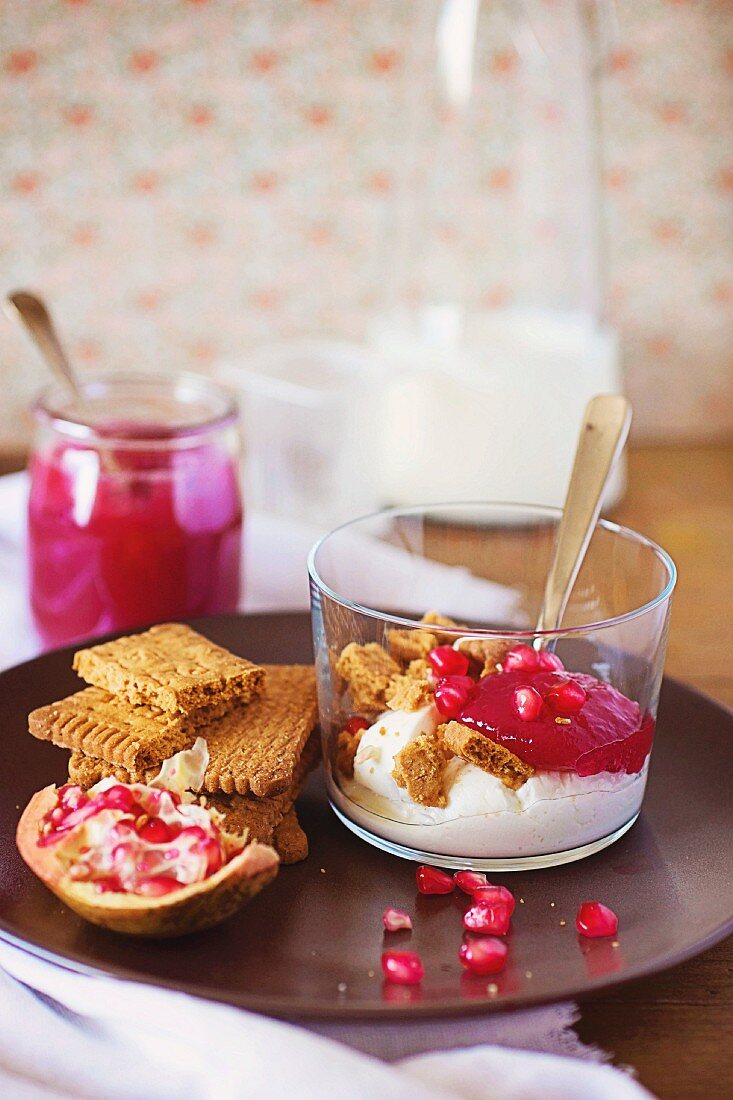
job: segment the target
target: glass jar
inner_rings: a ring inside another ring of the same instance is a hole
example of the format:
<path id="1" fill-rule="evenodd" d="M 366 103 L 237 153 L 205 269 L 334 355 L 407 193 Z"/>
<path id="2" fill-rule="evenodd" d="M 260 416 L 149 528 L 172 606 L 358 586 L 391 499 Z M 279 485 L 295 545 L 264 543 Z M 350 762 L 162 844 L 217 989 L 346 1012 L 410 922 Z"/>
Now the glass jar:
<path id="1" fill-rule="evenodd" d="M 36 431 L 31 459 L 28 534 L 30 597 L 35 623 L 45 645 L 55 646 L 146 623 L 236 609 L 239 597 L 242 508 L 238 480 L 237 410 L 225 391 L 194 375 L 104 375 L 83 383 L 83 404 L 59 387 L 45 392 L 34 408 Z"/>
<path id="2" fill-rule="evenodd" d="M 560 510 L 533 506 L 483 503 L 438 505 L 383 512 L 340 527 L 316 545 L 309 560 L 320 713 L 329 797 L 337 816 L 362 839 L 401 857 L 457 868 L 517 870 L 558 865 L 599 851 L 629 830 L 639 814 L 646 786 L 676 569 L 666 553 L 643 536 L 604 520 L 597 527 L 559 630 L 535 632 Z"/>

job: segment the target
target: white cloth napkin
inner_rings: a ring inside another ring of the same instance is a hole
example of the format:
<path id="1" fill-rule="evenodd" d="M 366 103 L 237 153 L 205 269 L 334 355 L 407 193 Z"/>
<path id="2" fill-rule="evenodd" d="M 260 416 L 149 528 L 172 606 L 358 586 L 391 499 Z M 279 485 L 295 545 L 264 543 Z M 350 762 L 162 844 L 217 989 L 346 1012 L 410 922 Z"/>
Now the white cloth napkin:
<path id="1" fill-rule="evenodd" d="M 484 1045 L 462 1050 L 431 1053 L 388 1064 L 296 1026 L 143 985 L 82 975 L 46 964 L 6 944 L 0 944 L 0 1010 L 0 1094 L 7 1100 L 53 1097 L 92 1097 L 97 1100 L 227 1100 L 290 1097 L 311 1100 L 333 1097 L 343 1100 L 475 1100 L 640 1100 L 649 1094 L 621 1072 L 592 1062 Z"/>
<path id="2" fill-rule="evenodd" d="M 5 1100 L 40 1100 L 63 1097 L 96 1100 L 217 1100 L 266 1097 L 412 1100 L 633 1100 L 650 1095 L 625 1074 L 597 1063 L 606 1056 L 582 1044 L 570 1028 L 579 1013 L 571 1003 L 529 1011 L 453 1020 L 387 1024 L 332 1023 L 299 1027 L 146 985 L 73 973 L 0 941 L 0 1096 Z M 245 611 L 307 609 L 309 596 L 304 560 L 317 532 L 259 513 L 247 517 Z M 42 649 L 28 614 L 25 581 L 25 475 L 0 478 L 0 668 L 36 655 Z M 455 571 L 446 583 L 454 594 L 462 592 L 467 579 Z M 482 589 L 481 598 L 512 600 L 509 594 Z"/>

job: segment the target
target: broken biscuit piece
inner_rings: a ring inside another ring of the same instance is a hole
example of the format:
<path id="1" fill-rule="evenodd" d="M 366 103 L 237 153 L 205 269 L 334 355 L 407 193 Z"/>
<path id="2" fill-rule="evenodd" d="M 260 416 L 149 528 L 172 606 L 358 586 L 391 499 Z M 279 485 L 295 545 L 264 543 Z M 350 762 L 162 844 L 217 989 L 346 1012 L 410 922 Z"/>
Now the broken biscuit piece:
<path id="1" fill-rule="evenodd" d="M 226 699 L 236 700 L 239 706 L 262 694 L 265 682 L 264 669 L 232 653 L 180 622 L 155 625 L 148 630 L 77 651 L 73 659 L 73 668 L 88 683 L 135 705 L 146 705 L 176 714 L 190 711 Z"/>
<path id="2" fill-rule="evenodd" d="M 441 737 L 432 732 L 424 732 L 411 741 L 396 755 L 392 775 L 398 785 L 407 790 L 411 800 L 422 805 L 444 808 L 447 803 L 444 784 L 445 768 L 452 754 L 447 748 Z"/>
<path id="3" fill-rule="evenodd" d="M 362 737 L 363 730 L 352 732 L 347 729 L 342 729 L 338 734 L 336 742 L 335 761 L 336 768 L 347 778 L 353 778 L 354 772 L 354 759 Z"/>
<path id="4" fill-rule="evenodd" d="M 290 865 L 305 860 L 309 852 L 308 838 L 299 821 L 295 808 L 291 807 L 284 816 L 274 832 L 274 845 L 283 865 Z"/>
<path id="5" fill-rule="evenodd" d="M 405 672 L 405 675 L 417 680 L 426 680 L 430 681 L 433 675 L 431 667 L 426 659 L 415 659 L 410 662 Z"/>
<path id="6" fill-rule="evenodd" d="M 492 674 L 498 671 L 497 667 L 503 660 L 506 654 L 511 647 L 511 643 L 503 639 L 468 637 L 460 645 L 460 652 L 481 667 L 481 677 Z"/>
<path id="7" fill-rule="evenodd" d="M 394 677 L 386 693 L 387 706 L 394 711 L 416 711 L 432 702 L 433 698 L 433 688 L 427 680 L 419 680 L 406 675 Z"/>
<path id="8" fill-rule="evenodd" d="M 504 785 L 513 790 L 520 788 L 534 773 L 534 768 L 523 761 L 508 749 L 498 744 L 482 733 L 476 731 L 456 721 L 452 721 L 438 727 L 437 733 L 448 750 L 470 763 L 501 780 Z"/>
<path id="9" fill-rule="evenodd" d="M 388 631 L 387 636 L 390 654 L 397 661 L 406 664 L 414 660 L 424 658 L 437 644 L 437 638 L 435 634 L 426 630 L 416 629 L 395 629 Z"/>
<path id="10" fill-rule="evenodd" d="M 384 711 L 386 707 L 386 692 L 393 677 L 400 674 L 401 668 L 379 644 L 373 643 L 362 645 L 350 643 L 343 650 L 336 664 L 336 673 L 348 683 L 354 708 L 358 711 L 375 712 Z"/>
<path id="11" fill-rule="evenodd" d="M 433 627 L 437 627 L 454 628 L 453 632 L 446 634 L 434 629 L 431 631 L 436 635 L 437 639 L 440 644 L 451 644 L 456 640 L 455 629 L 467 629 L 466 627 L 443 615 L 434 610 L 430 610 L 423 615 L 421 621 L 428 626 Z"/>

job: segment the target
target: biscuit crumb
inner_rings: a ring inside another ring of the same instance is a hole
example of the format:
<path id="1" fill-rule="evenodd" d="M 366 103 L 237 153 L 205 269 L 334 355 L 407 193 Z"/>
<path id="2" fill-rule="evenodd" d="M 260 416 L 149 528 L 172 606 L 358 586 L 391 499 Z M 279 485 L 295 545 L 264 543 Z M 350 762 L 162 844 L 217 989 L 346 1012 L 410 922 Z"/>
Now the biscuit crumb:
<path id="1" fill-rule="evenodd" d="M 447 750 L 441 738 L 434 732 L 426 732 L 419 735 L 407 744 L 395 758 L 395 766 L 391 774 L 398 785 L 406 790 L 413 801 L 425 806 L 446 807 L 447 801 L 444 786 L 444 776 L 447 763 L 453 754 Z"/>
<path id="2" fill-rule="evenodd" d="M 391 656 L 398 662 L 406 663 L 424 658 L 437 644 L 437 638 L 435 634 L 423 629 L 398 629 L 388 631 L 387 638 Z"/>
<path id="3" fill-rule="evenodd" d="M 476 638 L 467 637 L 459 646 L 461 652 L 467 656 L 473 662 L 481 667 L 480 677 L 496 674 L 506 654 L 512 647 L 511 643 L 504 639 Z"/>
<path id="4" fill-rule="evenodd" d="M 405 672 L 406 676 L 419 680 L 430 680 L 432 674 L 432 670 L 428 662 L 423 657 L 410 662 Z"/>
<path id="5" fill-rule="evenodd" d="M 400 674 L 401 668 L 380 645 L 373 643 L 362 645 L 350 643 L 343 650 L 336 664 L 336 671 L 348 684 L 355 710 L 368 712 L 383 711 L 386 706 L 386 691 L 393 677 Z"/>
<path id="6" fill-rule="evenodd" d="M 458 629 L 467 629 L 450 618 L 442 615 L 434 610 L 430 610 L 423 615 L 421 621 L 427 625 L 431 626 L 444 627 Z M 455 639 L 455 633 L 445 634 L 437 630 L 432 631 L 436 636 L 439 643 L 452 643 Z"/>
<path id="7" fill-rule="evenodd" d="M 521 787 L 534 772 L 534 768 L 523 761 L 504 746 L 499 745 L 483 734 L 479 733 L 456 721 L 452 721 L 444 725 L 439 726 L 437 731 L 450 751 L 470 763 L 495 776 L 509 788 L 515 790 Z"/>
<path id="8" fill-rule="evenodd" d="M 344 729 L 338 733 L 336 742 L 335 761 L 336 768 L 347 778 L 353 778 L 354 772 L 354 759 L 364 731 L 360 730 L 355 732 Z"/>
<path id="9" fill-rule="evenodd" d="M 391 710 L 416 711 L 426 706 L 433 700 L 433 689 L 427 681 L 414 679 L 408 676 L 395 676 L 386 692 L 387 705 Z"/>

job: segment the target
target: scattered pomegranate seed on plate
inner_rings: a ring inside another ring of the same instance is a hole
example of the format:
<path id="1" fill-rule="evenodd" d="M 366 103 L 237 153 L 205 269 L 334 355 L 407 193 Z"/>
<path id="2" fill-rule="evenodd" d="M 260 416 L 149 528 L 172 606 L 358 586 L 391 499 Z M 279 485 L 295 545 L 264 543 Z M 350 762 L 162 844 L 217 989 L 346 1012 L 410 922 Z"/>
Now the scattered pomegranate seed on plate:
<path id="1" fill-rule="evenodd" d="M 509 929 L 511 914 L 508 906 L 501 904 L 491 904 L 484 902 L 477 902 L 465 912 L 463 919 L 464 928 L 470 931 L 482 934 L 505 935 Z"/>
<path id="2" fill-rule="evenodd" d="M 582 903 L 576 916 L 576 927 L 578 932 L 589 938 L 603 937 L 615 934 L 618 928 L 618 918 L 614 911 L 600 902 L 594 901 Z"/>
<path id="3" fill-rule="evenodd" d="M 398 984 L 409 985 L 419 984 L 424 976 L 424 967 L 419 955 L 413 952 L 384 952 L 381 957 L 381 964 L 385 977 L 390 981 Z"/>
<path id="4" fill-rule="evenodd" d="M 443 894 L 449 894 L 453 892 L 454 886 L 453 878 L 445 872 L 429 866 L 422 865 L 417 868 L 416 875 L 417 890 L 424 895 Z"/>
<path id="5" fill-rule="evenodd" d="M 458 956 L 461 963 L 466 969 L 476 974 L 483 975 L 497 973 L 504 969 L 508 952 L 507 944 L 491 935 L 480 939 L 472 939 L 462 944 L 458 952 Z"/>
<path id="6" fill-rule="evenodd" d="M 411 930 L 413 926 L 411 918 L 406 912 L 389 906 L 383 913 L 383 923 L 386 930 L 392 932 L 403 929 L 407 929 Z"/>
<path id="7" fill-rule="evenodd" d="M 467 870 L 456 872 L 453 877 L 455 885 L 467 894 L 472 895 L 477 889 L 486 888 L 490 885 L 487 880 L 486 875 L 480 872 Z"/>
<path id="8" fill-rule="evenodd" d="M 503 905 L 507 907 L 511 916 L 515 908 L 515 900 L 513 894 L 504 886 L 492 885 L 488 884 L 485 886 L 477 888 L 472 892 L 473 902 L 482 902 L 493 906 L 498 905 Z"/>

